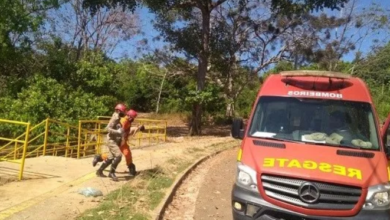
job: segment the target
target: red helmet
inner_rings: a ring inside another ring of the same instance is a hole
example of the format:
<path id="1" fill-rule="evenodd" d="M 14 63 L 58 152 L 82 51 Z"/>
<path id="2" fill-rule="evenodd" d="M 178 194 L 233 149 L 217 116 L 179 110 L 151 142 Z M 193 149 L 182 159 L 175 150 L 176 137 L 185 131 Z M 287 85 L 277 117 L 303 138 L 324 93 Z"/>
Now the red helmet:
<path id="1" fill-rule="evenodd" d="M 118 111 L 125 112 L 126 110 L 126 106 L 123 104 L 117 104 L 115 108 L 115 110 L 120 110 Z"/>
<path id="2" fill-rule="evenodd" d="M 131 109 L 125 114 L 128 116 L 132 118 L 136 118 L 137 116 L 137 112 Z"/>

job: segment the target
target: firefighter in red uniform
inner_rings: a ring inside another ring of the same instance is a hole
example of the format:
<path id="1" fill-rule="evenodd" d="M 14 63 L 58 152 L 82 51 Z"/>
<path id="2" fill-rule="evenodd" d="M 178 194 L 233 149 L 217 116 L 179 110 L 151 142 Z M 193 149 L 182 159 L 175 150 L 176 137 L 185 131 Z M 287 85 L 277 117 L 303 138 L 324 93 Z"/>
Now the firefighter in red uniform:
<path id="1" fill-rule="evenodd" d="M 136 168 L 133 162 L 132 157 L 132 153 L 129 146 L 127 142 L 128 138 L 130 135 L 134 135 L 138 130 L 143 130 L 144 126 L 142 125 L 134 130 L 132 128 L 131 130 L 131 125 L 134 120 L 137 116 L 137 112 L 131 109 L 126 113 L 126 117 L 121 120 L 121 123 L 124 129 L 124 134 L 120 148 L 121 151 L 124 155 L 126 159 L 126 163 L 129 170 L 129 173 L 134 176 L 136 173 Z"/>

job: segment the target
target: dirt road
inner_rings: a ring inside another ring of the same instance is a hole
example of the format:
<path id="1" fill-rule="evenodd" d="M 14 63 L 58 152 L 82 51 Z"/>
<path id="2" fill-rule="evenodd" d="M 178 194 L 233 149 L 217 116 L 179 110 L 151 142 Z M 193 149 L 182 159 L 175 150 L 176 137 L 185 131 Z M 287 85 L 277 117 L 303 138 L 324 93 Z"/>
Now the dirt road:
<path id="1" fill-rule="evenodd" d="M 206 219 L 211 220 L 228 220 L 232 219 L 230 199 L 232 184 L 234 183 L 236 168 L 236 159 L 238 148 L 235 148 L 221 153 L 213 158 L 208 160 L 197 167 L 188 177 L 179 188 L 172 202 L 165 213 L 164 220 L 189 220 L 191 219 L 202 220 Z"/>

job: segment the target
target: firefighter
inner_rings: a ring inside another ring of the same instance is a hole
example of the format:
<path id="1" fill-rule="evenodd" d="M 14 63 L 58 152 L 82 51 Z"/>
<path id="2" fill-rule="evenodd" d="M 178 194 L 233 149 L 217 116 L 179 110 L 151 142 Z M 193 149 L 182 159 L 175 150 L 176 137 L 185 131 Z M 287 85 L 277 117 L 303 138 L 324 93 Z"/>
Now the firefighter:
<path id="1" fill-rule="evenodd" d="M 139 131 L 142 131 L 146 128 L 142 125 L 138 127 L 131 127 L 131 124 L 137 116 L 137 112 L 131 109 L 127 112 L 125 117 L 121 118 L 120 123 L 124 131 L 121 142 L 120 147 L 120 149 L 122 153 L 125 157 L 126 159 L 126 163 L 129 170 L 129 173 L 134 176 L 136 173 L 136 168 L 132 160 L 132 156 L 130 148 L 127 142 L 129 136 L 135 135 L 135 133 Z M 100 155 L 96 155 L 93 161 L 93 167 L 94 165 L 95 167 L 98 162 L 106 161 L 107 159 L 107 154 L 102 153 L 104 154 Z"/>
<path id="2" fill-rule="evenodd" d="M 119 104 L 115 106 L 115 111 L 112 116 L 106 128 L 108 132 L 107 137 L 107 141 L 106 139 L 105 143 L 108 148 L 107 158 L 102 164 L 98 170 L 97 169 L 96 175 L 100 177 L 107 177 L 103 173 L 104 169 L 106 169 L 111 164 L 111 168 L 108 176 L 115 181 L 119 181 L 115 174 L 117 166 L 121 162 L 122 156 L 120 149 L 120 145 L 124 134 L 124 130 L 120 124 L 120 119 L 125 116 L 126 108 L 125 104 Z M 99 160 L 100 155 L 96 155 L 93 162 L 95 164 L 95 160 Z"/>
<path id="3" fill-rule="evenodd" d="M 137 116 L 137 112 L 131 109 L 126 113 L 126 118 L 121 119 L 121 123 L 124 129 L 125 133 L 122 140 L 121 146 L 120 148 L 126 159 L 126 163 L 129 170 L 130 175 L 136 176 L 136 168 L 133 162 L 132 157 L 132 153 L 130 148 L 127 142 L 129 136 L 134 135 L 139 130 L 143 131 L 144 130 L 144 126 L 142 125 L 136 128 L 132 128 L 131 125 L 134 120 Z"/>

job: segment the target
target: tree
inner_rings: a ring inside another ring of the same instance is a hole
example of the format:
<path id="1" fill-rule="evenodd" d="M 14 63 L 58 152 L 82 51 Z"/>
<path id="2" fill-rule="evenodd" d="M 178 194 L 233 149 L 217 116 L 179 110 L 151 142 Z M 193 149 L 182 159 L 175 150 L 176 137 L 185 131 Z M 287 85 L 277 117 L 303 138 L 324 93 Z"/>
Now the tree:
<path id="1" fill-rule="evenodd" d="M 306 65 L 313 62 L 320 66 L 319 68 L 327 70 L 336 70 L 339 63 L 344 56 L 354 51 L 358 61 L 361 54 L 361 43 L 367 43 L 366 39 L 376 34 L 377 30 L 383 27 L 382 15 L 378 14 L 379 9 L 375 7 L 368 9 L 359 10 L 357 6 L 356 0 L 351 0 L 339 13 L 339 15 L 326 11 L 323 12 L 318 15 L 309 14 L 309 13 L 304 14 L 301 25 L 295 27 L 289 41 L 294 45 L 289 51 L 296 70 L 302 65 Z"/>
<path id="2" fill-rule="evenodd" d="M 190 132 L 191 135 L 201 135 L 201 127 L 202 105 L 201 101 L 203 89 L 205 88 L 206 78 L 210 55 L 210 35 L 212 26 L 211 17 L 212 12 L 228 0 L 190 0 L 186 1 L 176 0 L 167 1 L 163 0 L 146 0 L 146 3 L 150 10 L 156 14 L 157 20 L 155 25 L 157 29 L 161 31 L 166 41 L 172 43 L 177 52 L 184 52 L 186 56 L 196 60 L 198 64 L 198 68 L 196 77 L 197 85 L 193 106 L 191 127 Z M 322 8 L 336 8 L 348 0 L 319 0 L 315 1 L 311 0 L 302 1 L 282 0 L 272 0 L 270 6 L 275 14 L 285 14 L 289 15 Z M 119 2 L 124 3 L 122 6 L 127 6 L 124 2 L 128 2 L 128 7 L 132 8 L 136 5 L 135 1 L 115 0 L 107 1 L 99 1 L 98 7 L 103 7 L 115 5 Z M 90 0 L 85 0 L 84 3 L 88 3 L 90 8 L 94 1 Z M 249 0 L 239 0 L 240 4 L 246 5 Z"/>
<path id="3" fill-rule="evenodd" d="M 0 1 L 0 7 L 2 11 L 0 15 L 0 49 L 3 50 L 7 48 L 19 45 L 29 44 L 31 35 L 27 35 L 32 33 L 37 30 L 42 25 L 44 20 L 46 17 L 46 13 L 49 9 L 54 8 L 58 8 L 62 2 L 66 0 L 33 0 L 29 1 L 17 0 L 11 1 Z"/>
<path id="4" fill-rule="evenodd" d="M 74 90 L 70 90 L 55 80 L 38 74 L 28 80 L 31 86 L 23 89 L 20 93 L 17 94 L 17 99 L 6 97 L 0 98 L 0 104 L 5 107 L 0 111 L 0 117 L 14 120 L 29 121 L 33 124 L 39 123 L 40 122 L 48 117 L 55 118 L 58 120 L 72 122 L 80 118 L 91 118 L 91 115 L 102 115 L 107 114 L 110 110 L 108 106 L 112 106 L 115 101 L 113 97 L 105 96 L 97 97 L 92 93 L 86 92 L 80 89 Z"/>
<path id="5" fill-rule="evenodd" d="M 57 36 L 68 42 L 72 46 L 76 48 L 77 54 L 76 58 L 78 61 L 86 50 L 100 50 L 109 55 L 115 49 L 119 42 L 128 40 L 138 32 L 138 19 L 136 15 L 129 10 L 122 10 L 118 8 L 115 8 L 108 10 L 101 8 L 95 10 L 94 13 L 90 13 L 90 10 L 83 8 L 83 0 L 70 0 L 68 4 L 63 5 L 63 12 L 53 14 L 51 18 L 51 33 L 54 32 Z"/>
<path id="6" fill-rule="evenodd" d="M 151 11 L 155 13 L 157 17 L 156 28 L 161 31 L 166 40 L 172 43 L 177 51 L 184 52 L 187 57 L 197 60 L 198 68 L 196 77 L 197 81 L 197 86 L 193 105 L 191 126 L 190 131 L 190 135 L 197 135 L 201 134 L 201 127 L 202 105 L 201 100 L 203 88 L 205 88 L 206 76 L 209 61 L 210 51 L 211 12 L 227 0 L 220 0 L 216 1 L 208 0 L 191 0 L 186 2 L 178 1 L 148 0 L 147 4 Z M 187 24 L 180 28 L 177 28 L 176 25 L 178 21 Z"/>
<path id="7" fill-rule="evenodd" d="M 271 0 L 271 9 L 274 13 L 275 14 L 281 14 L 285 15 L 290 16 L 298 14 L 303 14 L 309 12 L 317 11 L 327 9 L 335 10 L 339 10 L 345 6 L 343 5 L 349 1 L 350 0 L 306 0 L 302 1 L 296 0 Z"/>
<path id="8" fill-rule="evenodd" d="M 110 9 L 120 8 L 123 10 L 121 11 L 129 10 L 133 12 L 134 12 L 135 9 L 137 5 L 137 1 L 135 0 L 87 0 L 83 0 L 83 8 L 89 9 L 92 15 L 93 15 L 103 8 Z"/>
<path id="9" fill-rule="evenodd" d="M 290 28 L 297 24 L 284 16 L 279 16 L 275 18 L 270 10 L 268 3 L 252 2 L 248 2 L 245 6 L 237 0 L 226 3 L 220 6 L 212 16 L 213 21 L 213 25 L 211 37 L 211 61 L 212 65 L 210 73 L 212 79 L 225 88 L 226 112 L 225 114 L 228 118 L 234 116 L 234 108 L 236 99 L 247 86 L 257 86 L 259 82 L 258 74 L 262 72 L 271 65 L 278 62 L 284 58 L 287 48 L 284 44 L 283 40 L 287 38 L 291 33 Z"/>
<path id="10" fill-rule="evenodd" d="M 387 43 L 384 47 L 377 51 L 371 53 L 358 64 L 355 71 L 355 75 L 362 78 L 370 84 L 373 85 L 378 86 L 382 88 L 381 95 L 386 95 L 384 86 L 390 85 L 390 43 Z"/>
<path id="11" fill-rule="evenodd" d="M 176 1 L 148 0 L 147 3 L 152 12 L 156 13 L 157 17 L 156 28 L 162 32 L 166 40 L 174 44 L 177 51 L 183 52 L 189 57 L 196 59 L 198 63 L 197 82 L 197 96 L 200 98 L 195 100 L 193 107 L 190 135 L 196 135 L 201 134 L 201 126 L 202 104 L 199 100 L 202 95 L 206 80 L 206 76 L 209 64 L 209 59 L 211 54 L 210 47 L 211 40 L 212 16 L 213 11 L 218 8 L 226 2 L 225 0 L 211 1 L 213 0 L 190 0 L 185 2 L 181 1 Z M 309 0 L 302 3 L 289 0 L 280 1 L 272 0 L 270 6 L 276 14 L 285 14 L 289 15 L 302 12 L 316 9 L 320 9 L 324 7 L 331 8 L 335 8 L 341 3 L 346 2 L 346 0 L 323 1 L 313 1 Z M 238 5 L 248 5 L 250 1 L 243 0 L 239 0 Z M 180 21 L 180 27 L 177 26 Z"/>
<path id="12" fill-rule="evenodd" d="M 311 19 L 318 18 L 305 9 L 294 14 L 284 13 L 276 14 L 271 9 L 269 2 L 249 1 L 244 4 L 238 0 L 235 0 L 221 5 L 212 15 L 213 24 L 211 38 L 211 60 L 212 66 L 210 74 L 225 88 L 225 96 L 227 101 L 226 112 L 226 116 L 230 117 L 234 115 L 234 106 L 235 100 L 245 87 L 251 84 L 259 84 L 257 74 L 264 73 L 270 66 L 283 60 L 291 60 L 296 52 L 304 45 L 309 49 L 318 42 L 317 34 L 310 25 Z M 306 30 L 299 32 L 296 30 Z M 251 68 L 241 68 L 247 66 Z"/>
<path id="13" fill-rule="evenodd" d="M 156 110 L 155 112 L 158 113 L 159 112 L 163 91 L 166 81 L 169 83 L 173 83 L 173 80 L 181 77 L 185 77 L 195 75 L 196 69 L 192 64 L 182 59 L 174 55 L 174 53 L 170 52 L 169 48 L 165 48 L 165 50 L 158 50 L 154 51 L 153 56 L 149 60 L 159 66 L 159 71 L 148 71 L 152 74 L 162 79 L 161 80 L 158 97 L 157 99 Z"/>
<path id="14" fill-rule="evenodd" d="M 13 0 L 11 1 L 0 1 L 1 14 L 0 15 L 0 91 L 1 95 L 5 95 L 7 93 L 15 94 L 20 87 L 21 81 L 32 74 L 33 65 L 28 61 L 32 60 L 33 55 L 32 46 L 33 44 L 39 29 L 43 24 L 49 9 L 56 9 L 66 0 L 31 0 L 27 1 L 21 0 Z"/>

